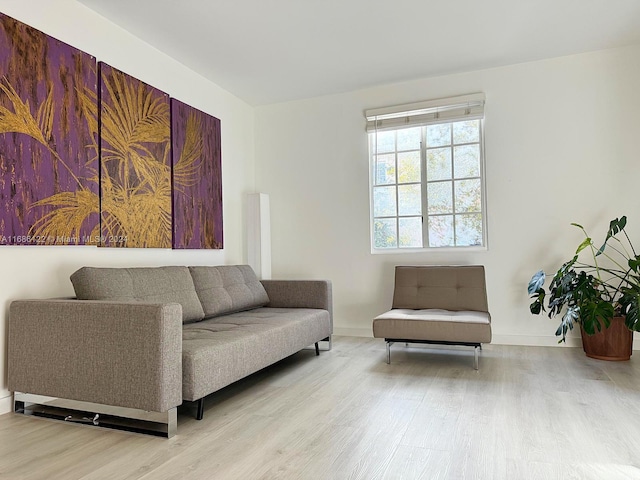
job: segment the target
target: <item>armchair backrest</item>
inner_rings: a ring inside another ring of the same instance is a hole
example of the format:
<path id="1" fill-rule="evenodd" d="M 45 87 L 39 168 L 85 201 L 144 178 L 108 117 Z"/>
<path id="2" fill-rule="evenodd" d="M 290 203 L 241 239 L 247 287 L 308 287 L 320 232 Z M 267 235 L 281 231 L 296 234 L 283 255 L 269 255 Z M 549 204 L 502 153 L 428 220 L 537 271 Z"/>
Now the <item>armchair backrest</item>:
<path id="1" fill-rule="evenodd" d="M 488 307 L 484 267 L 480 265 L 472 265 L 470 266 L 396 266 L 395 275 L 395 287 L 392 308 L 415 309 L 440 309 L 456 311 L 466 310 L 488 312 Z"/>

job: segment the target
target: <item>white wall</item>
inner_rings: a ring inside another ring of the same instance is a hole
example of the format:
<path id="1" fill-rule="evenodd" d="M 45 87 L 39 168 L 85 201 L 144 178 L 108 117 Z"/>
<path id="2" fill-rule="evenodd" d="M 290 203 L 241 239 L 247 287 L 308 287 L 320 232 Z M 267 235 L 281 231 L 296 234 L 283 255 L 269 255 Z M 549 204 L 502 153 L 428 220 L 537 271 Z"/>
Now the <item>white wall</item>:
<path id="1" fill-rule="evenodd" d="M 68 275 L 83 265 L 106 266 L 122 266 L 246 263 L 244 239 L 244 194 L 254 191 L 254 109 L 245 103 L 73 0 L 0 0 L 0 11 L 80 49 L 142 80 L 191 105 L 221 119 L 222 143 L 224 250 L 214 251 L 209 250 L 175 251 L 160 249 L 100 249 L 93 247 L 0 247 L 0 304 L 4 307 L 0 311 L 0 414 L 10 410 L 11 398 L 6 388 L 6 346 L 7 314 L 10 301 L 19 298 L 35 298 L 73 295 L 73 290 Z"/>
<path id="2" fill-rule="evenodd" d="M 640 46 L 383 86 L 342 94 L 261 107 L 256 110 L 256 188 L 271 195 L 273 277 L 301 277 L 330 278 L 333 282 L 336 333 L 371 335 L 372 318 L 390 308 L 395 264 L 485 264 L 495 343 L 555 345 L 556 320 L 529 315 L 526 287 L 531 275 L 541 267 L 550 272 L 571 256 L 583 238 L 570 222 L 583 223 L 597 239 L 606 231 L 609 219 L 626 214 L 640 247 L 640 197 L 637 186 L 640 170 L 640 88 Z M 363 110 L 475 92 L 486 92 L 486 171 L 489 250 L 482 252 L 469 252 L 371 255 L 369 232 L 368 150 Z"/>

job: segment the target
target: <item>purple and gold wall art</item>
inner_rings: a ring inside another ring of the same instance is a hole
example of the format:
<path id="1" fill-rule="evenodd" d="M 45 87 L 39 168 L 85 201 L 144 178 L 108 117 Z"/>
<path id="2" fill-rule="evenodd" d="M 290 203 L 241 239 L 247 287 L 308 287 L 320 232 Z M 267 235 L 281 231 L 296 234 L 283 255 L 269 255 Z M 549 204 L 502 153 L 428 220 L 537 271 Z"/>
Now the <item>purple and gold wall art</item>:
<path id="1" fill-rule="evenodd" d="M 168 95 L 100 61 L 100 133 L 101 242 L 101 246 L 171 248 L 172 221 L 171 202 L 170 108 Z"/>
<path id="2" fill-rule="evenodd" d="M 118 247 L 191 248 L 223 249 L 220 120 L 176 100 L 171 100 L 172 116 L 168 95 L 104 63 L 97 65 L 94 57 L 0 13 L 0 245 L 94 245 Z"/>
<path id="3" fill-rule="evenodd" d="M 50 245 L 93 244 L 99 233 L 99 221 L 96 98 L 96 63 L 94 58 L 87 54 L 7 16 L 0 14 L 0 244 L 27 245 L 46 244 Z"/>
<path id="4" fill-rule="evenodd" d="M 171 113 L 173 165 L 173 249 L 223 249 L 222 209 L 221 152 L 221 135 L 220 120 L 175 99 L 171 99 Z"/>

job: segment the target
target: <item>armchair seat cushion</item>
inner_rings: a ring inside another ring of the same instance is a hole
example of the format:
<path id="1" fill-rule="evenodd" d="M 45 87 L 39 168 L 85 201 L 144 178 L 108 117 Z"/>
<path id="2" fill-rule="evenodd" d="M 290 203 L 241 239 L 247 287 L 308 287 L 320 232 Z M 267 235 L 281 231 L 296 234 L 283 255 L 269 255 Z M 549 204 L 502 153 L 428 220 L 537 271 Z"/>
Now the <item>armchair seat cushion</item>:
<path id="1" fill-rule="evenodd" d="M 410 340 L 426 340 L 436 342 L 469 343 L 490 343 L 491 337 L 490 317 L 488 312 L 468 311 L 453 311 L 438 309 L 393 309 L 374 318 L 373 325 L 374 337 L 379 338 Z"/>

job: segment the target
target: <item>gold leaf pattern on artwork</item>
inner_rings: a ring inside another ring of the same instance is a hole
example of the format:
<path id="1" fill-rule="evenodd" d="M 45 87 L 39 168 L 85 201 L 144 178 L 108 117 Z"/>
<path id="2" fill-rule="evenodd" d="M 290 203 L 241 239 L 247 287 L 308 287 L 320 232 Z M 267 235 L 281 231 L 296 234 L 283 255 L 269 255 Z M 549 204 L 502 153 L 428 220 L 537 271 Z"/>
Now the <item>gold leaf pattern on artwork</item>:
<path id="1" fill-rule="evenodd" d="M 58 240 L 67 239 L 62 243 L 94 243 L 99 233 L 95 230 L 91 233 L 90 238 L 81 238 L 81 228 L 86 219 L 92 214 L 97 214 L 99 210 L 99 199 L 96 194 L 85 189 L 72 192 L 64 192 L 56 194 L 34 203 L 31 207 L 46 206 L 55 206 L 56 208 L 37 220 L 30 230 L 29 235 L 42 239 L 41 243 L 54 244 Z"/>
<path id="2" fill-rule="evenodd" d="M 23 102 L 12 85 L 5 77 L 0 80 L 0 89 L 7 97 L 11 101 L 13 108 L 13 112 L 0 104 L 0 134 L 9 133 L 20 133 L 28 135 L 36 140 L 44 146 L 51 154 L 57 162 L 65 168 L 81 189 L 85 188 L 80 180 L 67 164 L 49 144 L 46 139 L 50 137 L 53 126 L 55 111 L 55 107 L 53 99 L 53 89 L 49 90 L 48 97 L 38 109 L 37 120 L 32 114 L 28 100 Z"/>
<path id="3" fill-rule="evenodd" d="M 176 188 L 180 190 L 185 187 L 190 187 L 198 183 L 199 177 L 199 172 L 202 165 L 201 158 L 204 146 L 202 132 L 202 124 L 201 117 L 190 111 L 186 124 L 184 145 L 178 161 L 174 166 L 174 183 Z"/>
<path id="4" fill-rule="evenodd" d="M 52 134 L 54 121 L 54 113 L 53 88 L 50 86 L 47 98 L 39 107 L 37 114 L 37 122 L 40 131 L 43 135 L 43 140 L 48 142 L 48 140 L 52 138 Z"/>
<path id="5" fill-rule="evenodd" d="M 101 118 L 102 149 L 101 153 L 102 227 L 104 235 L 111 238 L 127 238 L 126 247 L 171 247 L 171 178 L 170 153 L 170 124 L 169 105 L 165 97 L 160 96 L 145 84 L 114 69 L 108 74 L 103 73 L 102 80 L 106 92 L 102 91 L 111 101 L 102 103 Z"/>
<path id="6" fill-rule="evenodd" d="M 170 133 L 168 104 L 162 97 L 154 98 L 153 91 L 141 82 L 136 82 L 136 86 L 131 85 L 135 82 L 129 82 L 123 73 L 115 71 L 110 77 L 103 76 L 103 80 L 110 97 L 114 100 L 112 105 L 103 102 L 102 119 L 102 138 L 110 147 L 111 152 L 114 156 L 126 161 L 127 154 L 134 148 L 145 150 L 143 143 L 161 143 L 168 142 Z"/>
<path id="7" fill-rule="evenodd" d="M 45 146 L 47 143 L 39 124 L 33 116 L 30 108 L 29 101 L 23 102 L 14 88 L 6 78 L 0 79 L 0 89 L 6 96 L 12 104 L 13 112 L 0 104 L 0 133 L 22 133 L 30 136 Z M 47 119 L 47 125 L 50 120 Z M 52 103 L 51 93 L 50 96 Z"/>

